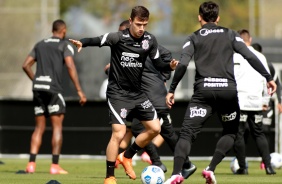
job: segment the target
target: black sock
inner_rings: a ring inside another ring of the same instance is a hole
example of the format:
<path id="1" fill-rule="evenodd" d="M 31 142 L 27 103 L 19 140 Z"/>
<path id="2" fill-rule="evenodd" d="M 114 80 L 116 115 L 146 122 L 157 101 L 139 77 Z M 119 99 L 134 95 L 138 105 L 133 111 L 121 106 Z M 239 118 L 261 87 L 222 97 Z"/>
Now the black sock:
<path id="1" fill-rule="evenodd" d="M 125 152 L 124 155 L 125 158 L 132 158 L 138 151 L 142 149 L 142 148 L 139 147 L 136 143 L 135 141 Z"/>
<path id="2" fill-rule="evenodd" d="M 186 160 L 184 164 L 183 163 L 183 168 L 188 169 L 191 167 L 191 162 L 188 160 L 190 159 Z"/>
<path id="3" fill-rule="evenodd" d="M 106 178 L 108 178 L 112 176 L 114 176 L 115 162 L 110 161 L 106 161 L 107 170 L 106 173 Z"/>
<path id="4" fill-rule="evenodd" d="M 174 157 L 174 165 L 172 175 L 180 174 L 180 173 L 182 169 L 182 167 L 185 161 L 185 159 L 181 157 Z"/>
<path id="5" fill-rule="evenodd" d="M 59 162 L 59 155 L 52 155 L 52 164 L 58 164 Z"/>
<path id="6" fill-rule="evenodd" d="M 150 157 L 151 161 L 152 161 L 152 165 L 156 165 L 160 166 L 162 164 L 160 160 L 160 157 L 158 153 L 157 147 L 151 142 L 146 146 L 145 145 L 144 149 Z"/>
<path id="7" fill-rule="evenodd" d="M 220 152 L 216 151 L 214 154 L 208 169 L 209 170 L 214 172 L 215 169 L 218 164 L 222 161 L 225 156 L 225 155 Z"/>
<path id="8" fill-rule="evenodd" d="M 34 154 L 30 153 L 29 163 L 30 162 L 35 162 L 37 154 Z"/>

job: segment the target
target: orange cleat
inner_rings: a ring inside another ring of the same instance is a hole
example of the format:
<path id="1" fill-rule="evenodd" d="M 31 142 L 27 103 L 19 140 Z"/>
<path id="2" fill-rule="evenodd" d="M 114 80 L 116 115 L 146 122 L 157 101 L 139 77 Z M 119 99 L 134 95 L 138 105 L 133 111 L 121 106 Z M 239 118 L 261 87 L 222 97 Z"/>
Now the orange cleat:
<path id="1" fill-rule="evenodd" d="M 25 169 L 26 173 L 34 173 L 35 172 L 36 164 L 35 162 L 29 162 L 26 167 L 26 171 Z"/>
<path id="2" fill-rule="evenodd" d="M 117 158 L 117 159 L 122 165 L 123 166 L 126 173 L 129 177 L 130 178 L 134 180 L 136 179 L 136 175 L 133 169 L 132 164 L 132 159 L 130 158 L 125 158 L 124 156 L 124 152 L 123 152 L 119 154 Z"/>
<path id="3" fill-rule="evenodd" d="M 116 169 L 120 168 L 119 167 L 120 162 L 118 161 L 120 160 L 116 159 L 115 166 Z"/>
<path id="4" fill-rule="evenodd" d="M 68 172 L 63 169 L 57 164 L 51 164 L 50 170 L 50 174 L 68 174 Z"/>
<path id="5" fill-rule="evenodd" d="M 104 183 L 105 184 L 118 184 L 116 182 L 116 178 L 113 176 L 112 176 L 108 178 L 105 178 Z"/>

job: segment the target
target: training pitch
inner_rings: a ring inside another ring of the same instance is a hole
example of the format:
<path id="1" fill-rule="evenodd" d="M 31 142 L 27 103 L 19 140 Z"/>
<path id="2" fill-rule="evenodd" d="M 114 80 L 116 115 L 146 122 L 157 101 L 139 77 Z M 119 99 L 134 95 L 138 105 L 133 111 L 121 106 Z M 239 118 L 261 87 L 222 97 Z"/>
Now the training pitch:
<path id="1" fill-rule="evenodd" d="M 60 166 L 70 173 L 66 175 L 53 175 L 49 174 L 49 170 L 51 162 L 51 159 L 44 159 L 38 158 L 37 163 L 36 172 L 33 174 L 17 174 L 18 171 L 25 169 L 28 159 L 10 158 L 2 158 L 1 161 L 5 164 L 0 164 L 0 184 L 45 184 L 52 180 L 56 180 L 57 181 L 62 184 L 102 184 L 105 176 L 105 159 L 66 159 L 64 158 L 60 159 Z M 277 174 L 273 176 L 266 175 L 264 170 L 259 169 L 260 162 L 256 161 L 249 161 L 249 175 L 236 175 L 232 174 L 229 166 L 231 161 L 224 161 L 218 165 L 215 173 L 218 184 L 270 184 L 274 183 L 278 184 L 282 184 L 282 170 L 276 170 Z M 116 169 L 117 184 L 141 184 L 140 175 L 142 171 L 148 164 L 138 160 L 134 168 L 137 176 L 138 176 L 136 180 L 130 180 L 124 173 L 122 166 L 120 165 L 119 169 Z M 206 167 L 209 162 L 205 161 L 192 160 L 198 169 L 189 179 L 184 181 L 184 184 L 204 184 L 205 182 L 201 175 L 201 171 Z M 172 161 L 164 161 L 163 163 L 167 166 L 168 170 L 166 174 L 166 179 L 170 176 L 172 169 Z M 52 184 L 56 182 L 53 181 Z"/>

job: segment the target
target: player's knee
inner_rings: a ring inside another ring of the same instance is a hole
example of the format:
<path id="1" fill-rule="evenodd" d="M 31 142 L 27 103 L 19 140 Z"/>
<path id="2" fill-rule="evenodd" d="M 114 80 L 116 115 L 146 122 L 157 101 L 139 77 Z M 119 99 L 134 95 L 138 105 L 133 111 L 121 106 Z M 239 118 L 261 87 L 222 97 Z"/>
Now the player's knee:
<path id="1" fill-rule="evenodd" d="M 157 126 L 156 127 L 152 127 L 151 129 L 151 133 L 154 137 L 158 135 L 160 132 L 161 128 Z"/>

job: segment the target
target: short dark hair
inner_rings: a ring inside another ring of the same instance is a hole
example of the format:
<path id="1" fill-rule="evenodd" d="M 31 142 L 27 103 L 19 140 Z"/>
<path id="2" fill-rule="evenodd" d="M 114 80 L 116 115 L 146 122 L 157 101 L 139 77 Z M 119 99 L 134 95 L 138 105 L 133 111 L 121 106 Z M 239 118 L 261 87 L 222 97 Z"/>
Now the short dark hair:
<path id="1" fill-rule="evenodd" d="M 248 30 L 246 29 L 242 29 L 237 31 L 240 35 L 240 36 L 244 41 L 248 41 L 249 40 L 251 36 Z"/>
<path id="2" fill-rule="evenodd" d="M 211 1 L 207 1 L 209 2 L 205 2 L 200 5 L 199 10 L 199 14 L 203 19 L 204 21 L 209 22 L 216 22 L 217 19 L 219 14 L 219 6 L 215 3 Z"/>
<path id="3" fill-rule="evenodd" d="M 128 27 L 129 27 L 130 23 L 129 20 L 124 20 L 124 21 L 120 23 L 119 27 L 123 26 Z"/>
<path id="4" fill-rule="evenodd" d="M 141 20 L 144 21 L 149 19 L 149 14 L 150 14 L 148 9 L 143 6 L 136 6 L 132 9 L 130 17 L 132 21 L 133 21 L 135 17 L 137 17 Z"/>
<path id="5" fill-rule="evenodd" d="M 262 46 L 258 43 L 254 43 L 253 42 L 252 47 L 259 52 L 262 52 Z"/>
<path id="6" fill-rule="evenodd" d="M 66 26 L 65 22 L 63 20 L 59 19 L 57 21 L 56 19 L 53 23 L 52 30 L 52 32 L 58 32 L 61 28 Z"/>

